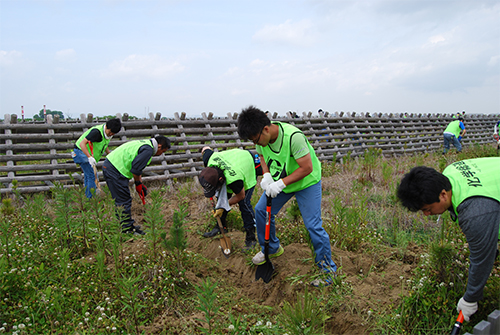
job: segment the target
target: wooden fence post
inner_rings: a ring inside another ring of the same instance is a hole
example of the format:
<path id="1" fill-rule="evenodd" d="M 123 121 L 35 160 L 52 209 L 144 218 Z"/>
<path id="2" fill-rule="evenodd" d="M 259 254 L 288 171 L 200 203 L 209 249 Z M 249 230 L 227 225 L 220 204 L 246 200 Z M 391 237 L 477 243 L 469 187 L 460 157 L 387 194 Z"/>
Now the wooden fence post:
<path id="1" fill-rule="evenodd" d="M 5 114 L 4 121 L 4 123 L 9 124 L 11 124 L 11 117 L 9 114 Z M 12 130 L 7 127 L 4 132 L 7 136 L 12 134 Z M 15 178 L 15 174 L 13 171 L 9 171 L 7 174 L 9 178 Z M 14 165 L 14 161 L 10 160 L 11 161 L 7 161 L 7 167 L 13 167 Z M 6 139 L 6 142 L 5 140 L 6 145 L 11 145 L 13 144 L 11 139 Z M 13 155 L 13 150 L 6 150 L 6 155 Z M 8 182 L 8 188 L 12 188 L 13 185 L 11 181 L 9 184 Z"/>

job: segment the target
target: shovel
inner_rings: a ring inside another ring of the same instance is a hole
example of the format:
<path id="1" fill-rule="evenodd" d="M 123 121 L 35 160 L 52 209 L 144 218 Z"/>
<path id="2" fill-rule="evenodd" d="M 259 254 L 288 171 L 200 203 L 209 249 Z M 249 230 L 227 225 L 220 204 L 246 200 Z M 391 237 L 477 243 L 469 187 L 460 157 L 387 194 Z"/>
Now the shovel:
<path id="1" fill-rule="evenodd" d="M 95 183 L 97 187 L 98 191 L 98 193 L 102 193 L 102 190 L 99 181 L 97 169 L 95 165 L 94 164 L 93 168 L 95 179 Z M 92 142 L 88 141 L 91 152 L 92 157 L 93 155 L 93 146 Z"/>
<path id="2" fill-rule="evenodd" d="M 451 332 L 451 335 L 458 335 L 460 334 L 460 330 L 462 326 L 464 319 L 462 312 L 461 310 L 459 314 L 459 315 L 455 323 Z"/>
<path id="3" fill-rule="evenodd" d="M 223 226 L 220 217 L 216 217 L 219 228 L 222 235 L 222 238 L 220 238 L 221 250 L 223 254 L 228 259 L 231 253 L 231 238 L 225 235 Z M 215 203 L 213 197 L 209 199 L 211 199 L 214 210 L 215 210 Z"/>
<path id="4" fill-rule="evenodd" d="M 264 246 L 265 263 L 258 266 L 256 271 L 255 278 L 256 281 L 262 278 L 265 283 L 269 283 L 272 277 L 274 271 L 274 267 L 269 258 L 269 246 L 270 232 L 271 216 L 271 212 L 272 198 L 269 196 L 267 196 L 266 212 L 267 216 L 266 218 L 265 235 L 265 248 Z"/>

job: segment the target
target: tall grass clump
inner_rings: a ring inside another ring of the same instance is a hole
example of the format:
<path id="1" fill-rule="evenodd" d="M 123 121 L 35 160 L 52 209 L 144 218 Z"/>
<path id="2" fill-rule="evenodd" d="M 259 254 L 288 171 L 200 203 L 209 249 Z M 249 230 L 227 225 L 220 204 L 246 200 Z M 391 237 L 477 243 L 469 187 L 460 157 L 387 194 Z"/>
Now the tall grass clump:
<path id="1" fill-rule="evenodd" d="M 324 330 L 325 322 L 329 317 L 313 297 L 311 297 L 306 286 L 303 298 L 298 295 L 295 304 L 285 301 L 283 307 L 283 311 L 279 318 L 283 327 L 289 334 L 300 335 L 320 335 L 325 333 Z"/>

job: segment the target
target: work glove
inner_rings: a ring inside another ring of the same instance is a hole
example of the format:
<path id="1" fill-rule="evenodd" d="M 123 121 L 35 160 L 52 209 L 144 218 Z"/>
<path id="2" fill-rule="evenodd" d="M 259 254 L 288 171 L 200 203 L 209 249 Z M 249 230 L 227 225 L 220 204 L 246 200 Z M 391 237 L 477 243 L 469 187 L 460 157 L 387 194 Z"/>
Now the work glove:
<path id="1" fill-rule="evenodd" d="M 147 194 L 148 193 L 147 190 L 146 186 L 140 181 L 135 181 L 135 185 L 137 193 L 142 197 L 140 198 L 144 198 Z"/>
<path id="2" fill-rule="evenodd" d="M 270 173 L 268 172 L 266 173 L 264 173 L 260 185 L 263 190 L 266 191 L 267 187 L 274 182 L 274 181 Z"/>
<path id="3" fill-rule="evenodd" d="M 224 209 L 222 208 L 220 208 L 213 211 L 213 216 L 214 218 L 221 217 L 224 212 Z"/>
<path id="4" fill-rule="evenodd" d="M 270 184 L 265 191 L 267 195 L 271 197 L 271 198 L 275 198 L 286 186 L 283 181 L 282 179 L 279 180 Z"/>
<path id="5" fill-rule="evenodd" d="M 469 302 L 465 301 L 463 297 L 461 297 L 457 305 L 457 312 L 458 312 L 462 311 L 465 321 L 469 321 L 470 320 L 470 316 L 473 314 L 478 310 L 478 306 L 477 302 Z"/>
<path id="6" fill-rule="evenodd" d="M 89 156 L 91 157 L 88 157 L 88 161 L 92 168 L 96 166 L 96 161 L 94 157 L 93 156 Z"/>
<path id="7" fill-rule="evenodd" d="M 462 139 L 462 136 L 459 136 L 458 139 L 459 143 Z"/>

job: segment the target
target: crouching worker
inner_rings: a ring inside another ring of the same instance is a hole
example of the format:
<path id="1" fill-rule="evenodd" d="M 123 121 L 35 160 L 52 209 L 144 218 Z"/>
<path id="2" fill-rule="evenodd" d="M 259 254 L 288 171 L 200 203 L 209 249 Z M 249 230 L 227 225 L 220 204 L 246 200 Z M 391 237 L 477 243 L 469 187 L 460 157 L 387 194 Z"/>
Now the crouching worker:
<path id="1" fill-rule="evenodd" d="M 121 217 L 122 231 L 126 233 L 145 235 L 145 233 L 135 223 L 131 215 L 132 198 L 130 193 L 129 184 L 130 179 L 134 178 L 135 188 L 142 200 L 147 194 L 147 189 L 142 182 L 142 172 L 145 167 L 150 164 L 153 156 L 159 156 L 167 151 L 170 147 L 170 140 L 163 136 L 157 136 L 151 139 L 130 141 L 121 145 L 108 155 L 103 165 L 103 172 L 106 182 L 116 206 L 123 209 Z"/>
<path id="2" fill-rule="evenodd" d="M 459 226 L 466 238 L 470 252 L 470 266 L 466 291 L 457 303 L 457 311 L 462 311 L 465 320 L 469 322 L 470 316 L 478 310 L 478 301 L 482 299 L 484 287 L 492 269 L 497 252 L 499 234 L 500 216 L 500 158 L 494 158 L 482 158 L 459 161 L 451 164 L 441 173 L 432 168 L 421 166 L 412 168 L 402 179 L 398 188 L 397 195 L 403 205 L 411 211 L 421 211 L 426 215 L 434 215 L 441 214 L 448 210 L 452 219 L 458 222 Z"/>
<path id="3" fill-rule="evenodd" d="M 315 286 L 332 284 L 337 268 L 332 259 L 329 235 L 322 225 L 321 208 L 322 189 L 321 184 L 321 165 L 312 147 L 303 133 L 297 128 L 289 124 L 280 122 L 271 122 L 264 112 L 255 107 L 251 106 L 242 111 L 238 119 L 238 133 L 241 139 L 248 139 L 256 145 L 256 151 L 260 155 L 263 172 L 263 178 L 260 184 L 265 192 L 260 199 L 255 208 L 258 239 L 262 250 L 251 259 L 256 266 L 266 263 L 264 251 L 265 239 L 266 213 L 267 196 L 272 197 L 270 233 L 269 242 L 269 257 L 279 257 L 284 251 L 276 234 L 275 221 L 275 216 L 286 203 L 290 199 L 295 196 L 306 228 L 309 234 L 314 248 L 315 258 L 315 264 L 326 273 L 325 280 L 315 280 L 311 284 Z"/>
<path id="4" fill-rule="evenodd" d="M 199 177 L 199 181 L 204 190 L 204 196 L 211 198 L 217 196 L 217 203 L 214 209 L 214 217 L 220 217 L 223 228 L 226 232 L 227 227 L 226 220 L 227 215 L 232 205 L 238 204 L 241 214 L 246 234 L 244 252 L 256 246 L 255 227 L 255 214 L 251 202 L 251 198 L 257 182 L 257 175 L 261 175 L 260 161 L 257 165 L 252 154 L 252 153 L 246 150 L 239 149 L 227 150 L 219 152 L 215 152 L 209 147 L 202 148 L 202 156 L 205 168 L 202 171 Z M 212 237 L 221 233 L 218 224 L 216 223 L 213 229 L 202 236 L 207 237 Z"/>
<path id="5" fill-rule="evenodd" d="M 105 150 L 106 154 L 110 153 L 108 146 L 111 138 L 121 130 L 121 121 L 117 118 L 108 120 L 105 124 L 100 124 L 92 127 L 83 133 L 76 142 L 72 154 L 73 161 L 81 166 L 84 176 L 84 181 L 85 191 L 87 198 L 91 198 L 92 194 L 91 190 L 96 188 L 96 176 L 94 173 L 94 168 L 102 156 Z"/>

